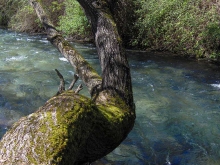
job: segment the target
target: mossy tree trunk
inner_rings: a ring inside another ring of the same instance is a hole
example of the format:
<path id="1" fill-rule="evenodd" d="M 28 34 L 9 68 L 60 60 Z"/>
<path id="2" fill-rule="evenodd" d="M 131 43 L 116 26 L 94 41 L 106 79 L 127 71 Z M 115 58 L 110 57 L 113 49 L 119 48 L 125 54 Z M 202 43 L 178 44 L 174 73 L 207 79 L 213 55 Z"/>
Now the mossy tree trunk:
<path id="1" fill-rule="evenodd" d="M 91 95 L 91 99 L 80 95 L 70 90 L 64 91 L 64 88 L 55 96 L 46 102 L 44 106 L 40 108 L 34 113 L 21 119 L 5 134 L 0 143 L 0 164 L 54 164 L 79 165 L 92 162 L 103 157 L 117 147 L 126 137 L 132 128 L 135 120 L 135 110 L 133 100 L 130 72 L 128 62 L 122 46 L 122 42 L 110 9 L 114 3 L 108 0 L 78 0 L 81 5 L 84 9 L 91 23 L 102 70 L 102 76 L 99 75 L 89 64 L 58 32 L 37 0 L 28 0 L 34 8 L 36 12 L 47 32 L 48 39 L 70 62 L 79 76 L 87 87 Z"/>

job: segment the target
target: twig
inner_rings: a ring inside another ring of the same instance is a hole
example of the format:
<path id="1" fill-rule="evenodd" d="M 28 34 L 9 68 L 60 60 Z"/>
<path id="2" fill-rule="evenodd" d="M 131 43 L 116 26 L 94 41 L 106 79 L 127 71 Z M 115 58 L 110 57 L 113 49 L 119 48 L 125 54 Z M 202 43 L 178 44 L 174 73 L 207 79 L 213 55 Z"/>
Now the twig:
<path id="1" fill-rule="evenodd" d="M 68 90 L 72 90 L 72 89 L 79 78 L 80 77 L 76 74 L 74 74 L 74 78 L 69 87 Z"/>
<path id="2" fill-rule="evenodd" d="M 83 89 L 83 85 L 81 84 L 80 84 L 75 91 L 76 95 L 77 94 Z"/>
<path id="3" fill-rule="evenodd" d="M 58 89 L 58 93 L 56 94 L 61 94 L 64 90 L 65 92 L 65 82 L 63 77 L 61 73 L 56 69 L 54 70 L 56 71 L 58 76 L 59 76 L 60 80 L 60 85 Z"/>

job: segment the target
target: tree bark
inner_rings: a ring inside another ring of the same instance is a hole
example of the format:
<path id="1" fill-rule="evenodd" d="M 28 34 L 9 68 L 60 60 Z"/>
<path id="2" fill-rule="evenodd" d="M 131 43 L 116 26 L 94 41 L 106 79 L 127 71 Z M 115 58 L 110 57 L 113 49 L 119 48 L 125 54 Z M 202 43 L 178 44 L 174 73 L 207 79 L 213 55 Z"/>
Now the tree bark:
<path id="1" fill-rule="evenodd" d="M 23 118 L 13 125 L 13 127 L 5 134 L 0 143 L 0 164 L 63 164 L 80 165 L 88 162 L 90 163 L 103 157 L 117 147 L 126 137 L 132 128 L 135 120 L 135 107 L 133 101 L 132 89 L 130 72 L 128 62 L 122 46 L 122 41 L 118 33 L 117 27 L 112 16 L 110 8 L 112 2 L 109 0 L 78 0 L 85 11 L 87 16 L 91 22 L 102 71 L 101 77 L 97 73 L 81 55 L 61 36 L 49 19 L 40 4 L 38 0 L 29 0 L 30 4 L 32 5 L 45 28 L 47 32 L 48 39 L 69 61 L 75 69 L 76 72 L 83 81 L 91 94 L 91 99 L 85 97 L 75 93 L 70 90 L 64 91 L 62 75 L 59 75 L 61 82 L 61 89 L 59 93 L 46 102 L 44 106 L 38 109 L 35 113 Z"/>
<path id="2" fill-rule="evenodd" d="M 124 49 L 122 46 L 122 41 L 120 36 L 118 32 L 116 24 L 112 16 L 111 9 L 115 7 L 113 6 L 118 3 L 112 0 L 105 1 L 103 0 L 96 0 L 98 1 L 90 0 L 78 0 L 78 1 L 84 9 L 86 13 L 88 19 L 90 20 L 95 38 L 95 41 L 99 57 L 102 70 L 102 90 L 112 91 L 109 93 L 115 93 L 124 99 L 126 103 L 132 108 L 134 108 L 133 99 L 131 80 L 130 71 L 129 65 L 126 57 Z"/>

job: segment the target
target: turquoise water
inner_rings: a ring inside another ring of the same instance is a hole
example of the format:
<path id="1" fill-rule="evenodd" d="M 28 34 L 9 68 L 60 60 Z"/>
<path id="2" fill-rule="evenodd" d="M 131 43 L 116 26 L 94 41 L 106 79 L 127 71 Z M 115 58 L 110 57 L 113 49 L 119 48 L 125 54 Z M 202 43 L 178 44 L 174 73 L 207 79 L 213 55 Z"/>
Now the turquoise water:
<path id="1" fill-rule="evenodd" d="M 156 54 L 150 53 L 127 51 L 131 68 L 134 96 L 136 107 L 137 118 L 134 128 L 124 142 L 110 154 L 92 165 L 164 165 L 168 164 L 177 165 L 216 165 L 220 164 L 220 71 L 216 68 L 202 62 L 198 63 L 181 59 L 155 56 Z M 45 101 L 56 93 L 59 85 L 59 80 L 54 69 L 58 69 L 63 74 L 67 84 L 72 81 L 74 71 L 72 67 L 44 37 L 21 34 L 4 30 L 0 30 L 0 137 L 2 137 L 11 124 L 15 122 L 21 117 L 29 114 L 35 111 L 38 107 L 43 105 Z M 90 44 L 80 44 L 72 43 L 94 67 L 99 70 L 99 63 L 94 46 Z M 89 96 L 85 87 L 81 93 Z"/>

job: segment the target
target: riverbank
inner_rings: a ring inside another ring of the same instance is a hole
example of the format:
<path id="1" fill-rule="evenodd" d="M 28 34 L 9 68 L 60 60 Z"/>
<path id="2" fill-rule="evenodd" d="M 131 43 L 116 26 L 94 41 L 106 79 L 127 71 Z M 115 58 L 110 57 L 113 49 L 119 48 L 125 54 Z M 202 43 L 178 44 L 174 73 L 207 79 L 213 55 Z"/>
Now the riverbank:
<path id="1" fill-rule="evenodd" d="M 196 57 L 196 55 L 192 55 L 174 53 L 169 51 L 163 51 L 151 50 L 137 49 L 133 49 L 127 48 L 126 51 L 127 54 L 131 53 L 136 54 L 140 53 L 153 54 L 156 56 L 163 57 L 168 57 L 183 59 L 185 60 L 186 59 L 190 61 L 196 61 L 199 63 L 206 63 L 210 68 L 210 66 L 213 68 L 220 68 L 220 58 L 204 58 L 206 57 L 200 58 Z M 94 44 L 95 47 L 94 41 L 92 38 L 92 37 L 83 39 L 79 37 L 75 37 L 71 36 L 73 37 L 66 37 L 66 39 L 67 41 L 81 44 Z M 31 32 L 27 33 L 17 32 L 15 31 L 16 33 L 27 34 L 31 36 L 45 36 L 46 38 L 46 32 L 41 32 L 35 33 Z M 0 29 L 8 30 L 9 31 L 13 31 L 4 26 L 0 26 Z"/>
<path id="2" fill-rule="evenodd" d="M 217 70 L 220 69 L 220 59 L 201 58 L 197 58 L 196 56 L 183 54 L 181 55 L 172 52 L 166 51 L 152 51 L 154 50 L 149 51 L 137 49 L 126 49 L 126 53 L 129 54 L 131 53 L 135 55 L 136 54 L 142 53 L 143 54 L 151 54 L 155 56 L 157 56 L 163 58 L 172 58 L 185 60 L 197 62 L 199 64 L 203 63 L 205 67 L 206 64 L 208 68 L 209 67 L 213 68 L 213 70 Z"/>
<path id="3" fill-rule="evenodd" d="M 191 58 L 195 58 L 199 60 L 207 60 L 218 64 L 220 60 L 220 29 L 219 25 L 220 19 L 220 5 L 217 1 L 201 0 L 196 1 L 192 0 L 181 2 L 177 0 L 172 1 L 166 0 L 159 1 L 155 0 L 145 0 L 141 1 L 133 0 L 125 0 L 121 1 L 123 8 L 119 14 L 114 16 L 126 48 L 130 48 L 134 49 L 160 51 L 164 52 L 168 51 L 178 55 Z M 83 40 L 90 41 L 91 39 L 91 29 L 87 20 L 82 10 L 76 1 L 68 0 L 56 2 L 51 0 L 42 0 L 42 2 L 47 9 L 49 14 L 57 27 L 63 34 L 72 40 L 83 42 Z M 27 0 L 22 1 L 14 0 L 5 0 L 0 3 L 0 15 L 2 15 L 1 21 L 13 30 L 24 32 L 37 33 L 43 31 L 32 8 L 28 4 Z M 116 14 L 118 9 L 113 9 Z"/>

